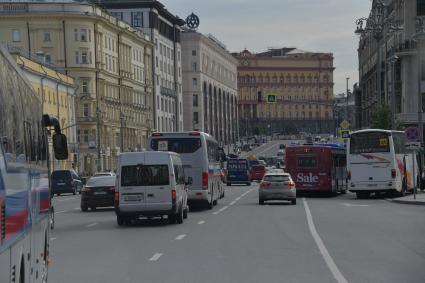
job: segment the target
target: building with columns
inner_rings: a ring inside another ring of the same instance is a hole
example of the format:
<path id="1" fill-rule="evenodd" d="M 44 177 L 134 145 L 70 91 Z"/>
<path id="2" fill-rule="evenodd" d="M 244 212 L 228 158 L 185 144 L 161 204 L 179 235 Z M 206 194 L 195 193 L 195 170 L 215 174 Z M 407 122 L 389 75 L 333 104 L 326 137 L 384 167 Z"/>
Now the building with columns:
<path id="1" fill-rule="evenodd" d="M 128 23 L 134 28 L 140 30 L 149 35 L 151 40 L 155 46 L 153 50 L 153 65 L 154 117 L 154 124 L 156 129 L 160 131 L 181 131 L 183 127 L 182 88 L 181 51 L 181 28 L 185 23 L 183 20 L 169 12 L 162 3 L 156 0 L 91 0 L 106 8 L 114 16 Z"/>
<path id="2" fill-rule="evenodd" d="M 188 131 L 197 129 L 211 134 L 219 143 L 224 144 L 234 143 L 238 138 L 237 87 L 237 66 L 238 62 L 226 49 L 224 45 L 211 35 L 204 35 L 196 31 L 188 30 L 182 33 L 182 59 L 183 79 L 184 129 Z"/>
<path id="3" fill-rule="evenodd" d="M 332 113 L 333 103 L 333 55 L 329 53 L 308 52 L 293 48 L 278 48 L 255 54 L 245 49 L 238 53 L 232 54 L 239 60 L 238 71 L 239 110 L 240 130 L 241 135 L 306 132 L 315 133 L 333 133 L 333 117 Z M 271 104 L 268 100 L 269 96 L 275 99 Z"/>
<path id="4" fill-rule="evenodd" d="M 69 76 L 73 77 L 78 87 L 75 105 L 76 115 L 76 128 L 78 147 L 77 157 L 78 163 L 77 170 L 90 174 L 97 170 L 112 170 L 116 168 L 117 156 L 121 151 L 139 150 L 146 147 L 147 139 L 153 127 L 152 106 L 152 53 L 153 45 L 150 41 L 149 36 L 112 16 L 105 10 L 93 4 L 86 3 L 50 1 L 38 2 L 9 2 L 0 1 L 0 42 L 29 54 L 43 54 L 46 62 L 55 64 Z"/>

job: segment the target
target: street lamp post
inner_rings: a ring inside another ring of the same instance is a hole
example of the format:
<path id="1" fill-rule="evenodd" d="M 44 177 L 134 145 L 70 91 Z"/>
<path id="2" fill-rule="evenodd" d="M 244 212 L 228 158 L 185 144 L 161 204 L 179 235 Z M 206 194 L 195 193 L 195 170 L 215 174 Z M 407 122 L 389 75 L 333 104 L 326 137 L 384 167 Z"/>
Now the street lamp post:
<path id="1" fill-rule="evenodd" d="M 97 152 L 97 171 L 100 172 L 101 170 L 101 156 L 100 139 L 101 141 L 100 132 L 100 122 L 101 116 L 100 118 L 101 112 L 99 106 L 96 107 L 97 129 L 97 146 L 96 144 Z"/>
<path id="2" fill-rule="evenodd" d="M 346 114 L 345 117 L 347 122 L 349 119 L 349 107 L 348 109 L 349 103 L 349 79 L 351 78 L 347 77 L 346 80 L 346 98 L 345 113 Z"/>
<path id="3" fill-rule="evenodd" d="M 392 57 L 390 57 L 389 61 L 391 65 L 392 72 L 391 86 L 392 84 L 391 91 L 391 99 L 390 103 L 391 107 L 391 125 L 392 129 L 395 129 L 396 125 L 396 120 L 395 116 L 396 112 L 396 101 L 395 103 L 396 93 L 395 82 L 396 78 L 395 73 L 395 65 L 398 59 L 398 55 L 397 57 L 394 53 Z"/>
<path id="4" fill-rule="evenodd" d="M 421 53 L 422 45 L 422 39 L 425 35 L 425 30 L 424 19 L 421 17 L 417 17 L 416 20 L 416 32 L 415 36 L 417 40 L 418 64 L 418 95 L 417 99 L 418 107 L 418 122 L 420 141 L 422 145 L 423 142 L 423 133 L 422 112 L 423 112 L 422 105 L 422 51 Z"/>

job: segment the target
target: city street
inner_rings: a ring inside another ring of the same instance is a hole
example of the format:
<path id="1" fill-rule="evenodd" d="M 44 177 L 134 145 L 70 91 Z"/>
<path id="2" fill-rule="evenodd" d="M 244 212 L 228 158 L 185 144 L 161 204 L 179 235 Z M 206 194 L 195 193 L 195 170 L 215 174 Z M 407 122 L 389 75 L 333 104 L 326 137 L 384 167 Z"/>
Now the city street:
<path id="1" fill-rule="evenodd" d="M 168 225 L 167 220 L 142 220 L 130 227 L 118 227 L 113 209 L 105 209 L 84 213 L 79 208 L 80 196 L 60 196 L 53 199 L 56 212 L 56 226 L 51 235 L 51 255 L 50 282 L 194 282 L 420 282 L 425 282 L 425 264 L 425 207 L 391 203 L 384 199 L 357 200 L 351 193 L 334 197 L 312 197 L 298 198 L 298 203 L 295 207 L 287 203 L 270 203 L 263 206 L 258 205 L 258 184 L 254 183 L 250 186 L 227 186 L 226 195 L 213 210 L 191 211 L 187 220 L 181 225 Z M 257 149 L 256 155 L 262 151 L 277 150 L 277 143 L 273 142 Z"/>

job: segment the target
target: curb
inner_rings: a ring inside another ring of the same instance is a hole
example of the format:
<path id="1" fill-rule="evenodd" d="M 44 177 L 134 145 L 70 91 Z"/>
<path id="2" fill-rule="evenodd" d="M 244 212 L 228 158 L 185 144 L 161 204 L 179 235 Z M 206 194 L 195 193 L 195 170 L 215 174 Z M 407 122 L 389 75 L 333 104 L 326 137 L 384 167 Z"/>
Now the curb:
<path id="1" fill-rule="evenodd" d="M 390 202 L 402 204 L 419 205 L 423 205 L 424 207 L 425 203 L 424 201 L 412 200 L 398 200 L 394 199 L 389 201 L 392 201 Z"/>

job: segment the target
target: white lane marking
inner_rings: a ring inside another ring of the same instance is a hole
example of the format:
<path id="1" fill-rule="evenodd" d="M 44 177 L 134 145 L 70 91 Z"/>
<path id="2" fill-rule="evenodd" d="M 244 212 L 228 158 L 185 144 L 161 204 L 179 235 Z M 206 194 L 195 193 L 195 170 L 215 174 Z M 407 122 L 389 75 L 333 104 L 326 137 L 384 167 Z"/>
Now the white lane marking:
<path id="1" fill-rule="evenodd" d="M 239 197 L 234 200 L 238 201 L 242 198 L 240 197 Z"/>
<path id="2" fill-rule="evenodd" d="M 303 201 L 306 213 L 308 225 L 310 231 L 325 261 L 337 282 L 340 283 L 349 283 L 339 270 L 324 244 L 317 231 L 307 202 L 305 198 L 303 198 Z"/>
<path id="3" fill-rule="evenodd" d="M 63 210 L 65 211 L 61 211 L 55 212 L 55 214 L 59 214 L 68 212 L 68 210 Z"/>
<path id="4" fill-rule="evenodd" d="M 76 208 L 73 209 L 75 210 L 80 210 L 81 208 L 80 207 L 76 207 Z"/>
<path id="5" fill-rule="evenodd" d="M 93 227 L 99 224 L 96 222 L 94 223 L 92 223 L 86 226 L 88 228 Z"/>
<path id="6" fill-rule="evenodd" d="M 178 240 L 181 240 L 185 238 L 186 236 L 186 234 L 183 234 L 178 236 L 174 239 Z"/>
<path id="7" fill-rule="evenodd" d="M 347 207 L 368 207 L 369 205 L 354 204 L 346 203 L 341 203 L 341 205 L 343 205 Z"/>
<path id="8" fill-rule="evenodd" d="M 57 239 L 56 237 L 51 237 L 50 240 L 53 241 Z"/>
<path id="9" fill-rule="evenodd" d="M 63 202 L 71 200 L 75 200 L 75 198 L 66 198 L 64 199 L 60 199 L 59 202 Z"/>
<path id="10" fill-rule="evenodd" d="M 203 219 L 201 222 L 200 220 L 197 224 L 201 225 L 205 223 L 205 221 Z"/>
<path id="11" fill-rule="evenodd" d="M 233 201 L 229 204 L 230 206 L 235 204 L 236 202 L 237 201 Z"/>
<path id="12" fill-rule="evenodd" d="M 156 261 L 164 254 L 160 253 L 156 253 L 148 260 L 151 261 Z"/>
<path id="13" fill-rule="evenodd" d="M 228 208 L 228 206 L 225 206 L 223 207 L 217 211 L 212 214 L 217 215 Z"/>

